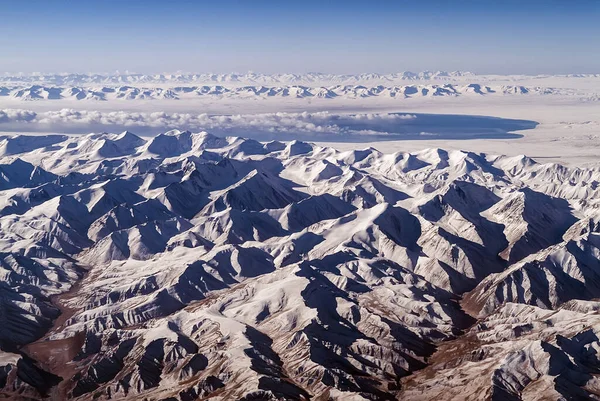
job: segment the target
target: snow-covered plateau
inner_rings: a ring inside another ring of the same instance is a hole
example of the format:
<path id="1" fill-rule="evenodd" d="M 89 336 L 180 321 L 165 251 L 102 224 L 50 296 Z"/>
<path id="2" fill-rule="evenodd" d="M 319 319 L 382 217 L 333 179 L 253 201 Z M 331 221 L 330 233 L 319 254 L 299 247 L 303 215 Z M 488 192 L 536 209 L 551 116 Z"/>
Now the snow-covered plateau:
<path id="1" fill-rule="evenodd" d="M 578 166 L 543 162 L 527 157 L 437 148 L 409 152 L 368 148 L 344 150 L 303 141 L 263 141 L 173 130 L 146 139 L 127 131 L 119 134 L 3 136 L 0 145 L 0 396 L 12 400 L 331 400 L 569 400 L 600 399 L 600 208 L 600 165 Z"/>

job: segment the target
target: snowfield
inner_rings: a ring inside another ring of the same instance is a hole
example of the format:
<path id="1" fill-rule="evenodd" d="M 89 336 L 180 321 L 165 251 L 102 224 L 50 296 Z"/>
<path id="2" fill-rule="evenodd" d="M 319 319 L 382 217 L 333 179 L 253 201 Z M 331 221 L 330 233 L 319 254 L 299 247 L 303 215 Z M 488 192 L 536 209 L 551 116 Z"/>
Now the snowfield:
<path id="1" fill-rule="evenodd" d="M 0 143 L 0 393 L 10 399 L 143 400 L 319 399 L 360 400 L 598 399 L 600 280 L 600 166 L 582 167 L 540 162 L 528 157 L 434 148 L 410 152 L 392 150 L 402 142 L 378 142 L 387 152 L 360 145 L 361 149 L 343 150 L 303 141 L 265 141 L 172 130 L 146 139 L 127 131 L 119 134 L 4 136 Z"/>

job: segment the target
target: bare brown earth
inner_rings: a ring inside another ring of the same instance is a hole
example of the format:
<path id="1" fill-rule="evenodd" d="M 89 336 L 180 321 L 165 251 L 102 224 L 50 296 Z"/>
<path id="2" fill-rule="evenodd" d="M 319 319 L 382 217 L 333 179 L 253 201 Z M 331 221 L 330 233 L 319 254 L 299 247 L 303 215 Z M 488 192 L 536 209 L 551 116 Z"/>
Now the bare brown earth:
<path id="1" fill-rule="evenodd" d="M 433 377 L 441 370 L 455 367 L 466 361 L 475 361 L 481 359 L 482 356 L 477 351 L 482 345 L 481 341 L 477 339 L 476 335 L 469 332 L 470 327 L 477 325 L 478 321 L 475 321 L 472 325 L 464 330 L 465 334 L 461 335 L 454 339 L 444 342 L 438 344 L 436 352 L 427 360 L 428 366 L 422 369 L 417 371 L 401 380 L 401 391 L 398 398 L 402 400 L 402 393 L 410 389 L 418 383 Z M 463 298 L 461 305 L 462 309 L 468 311 Z"/>
<path id="2" fill-rule="evenodd" d="M 65 400 L 71 383 L 68 379 L 74 376 L 77 370 L 76 366 L 72 361 L 84 344 L 85 338 L 85 332 L 79 333 L 73 337 L 63 339 L 53 340 L 48 338 L 50 333 L 60 332 L 67 321 L 80 309 L 70 305 L 68 301 L 74 298 L 79 292 L 85 279 L 89 277 L 86 272 L 86 275 L 72 286 L 69 291 L 51 298 L 53 304 L 58 307 L 61 313 L 47 333 L 49 334 L 34 342 L 27 345 L 22 348 L 23 352 L 38 362 L 41 368 L 64 379 L 60 384 L 52 389 L 49 395 L 49 400 L 56 401 Z"/>

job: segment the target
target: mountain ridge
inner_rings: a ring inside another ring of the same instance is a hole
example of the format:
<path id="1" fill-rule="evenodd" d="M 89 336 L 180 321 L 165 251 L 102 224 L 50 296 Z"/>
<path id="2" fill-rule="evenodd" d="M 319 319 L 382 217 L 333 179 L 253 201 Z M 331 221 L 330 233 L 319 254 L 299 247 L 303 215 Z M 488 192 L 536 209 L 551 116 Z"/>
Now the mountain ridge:
<path id="1" fill-rule="evenodd" d="M 600 168 L 569 167 L 530 159 L 441 149 L 385 154 L 371 148 L 345 152 L 305 142 L 268 142 L 175 130 L 147 140 L 129 132 L 68 137 L 19 137 L 19 146 L 0 159 L 6 182 L 0 196 L 0 273 L 2 290 L 9 294 L 0 298 L 0 393 L 13 399 L 148 399 L 185 401 L 195 399 L 367 399 L 451 399 L 526 399 L 532 395 L 560 399 L 595 398 L 600 386 L 594 375 L 600 364 L 594 353 L 599 345 L 600 244 L 599 195 Z"/>
<path id="2" fill-rule="evenodd" d="M 591 100 L 594 94 L 580 90 L 556 87 L 523 85 L 516 82 L 508 82 L 503 84 L 467 81 L 461 82 L 452 81 L 448 82 L 440 81 L 427 82 L 420 80 L 412 80 L 416 83 L 406 84 L 406 80 L 402 80 L 397 83 L 387 82 L 376 85 L 361 81 L 345 83 L 316 85 L 311 82 L 304 84 L 293 84 L 285 83 L 275 86 L 270 86 L 246 84 L 238 86 L 227 83 L 218 84 L 210 83 L 202 85 L 167 87 L 157 86 L 147 86 L 153 82 L 144 82 L 139 86 L 128 85 L 96 86 L 71 86 L 29 85 L 4 83 L 0 82 L 0 99 L 24 101 L 58 101 L 62 100 L 81 101 L 128 101 L 151 100 L 197 100 L 205 98 L 220 99 L 262 99 L 277 98 L 300 99 L 353 99 L 376 98 L 401 99 L 440 97 L 534 95 L 587 95 Z"/>

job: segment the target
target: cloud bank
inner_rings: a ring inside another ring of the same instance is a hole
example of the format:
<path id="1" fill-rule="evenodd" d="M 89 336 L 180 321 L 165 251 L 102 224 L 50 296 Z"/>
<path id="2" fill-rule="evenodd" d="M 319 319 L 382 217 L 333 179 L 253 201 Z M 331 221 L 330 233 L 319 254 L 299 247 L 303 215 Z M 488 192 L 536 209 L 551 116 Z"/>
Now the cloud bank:
<path id="1" fill-rule="evenodd" d="M 364 114 L 344 115 L 325 112 L 307 113 L 274 113 L 260 114 L 220 115 L 157 112 L 93 111 L 66 109 L 56 111 L 38 112 L 16 109 L 0 109 L 0 129 L 6 130 L 51 131 L 70 133 L 86 133 L 90 131 L 131 129 L 142 133 L 157 133 L 167 129 L 203 130 L 220 133 L 238 133 L 289 134 L 364 135 L 387 133 L 385 127 L 418 118 L 410 114 Z"/>
<path id="2" fill-rule="evenodd" d="M 231 135 L 248 137 L 260 140 L 286 140 L 297 139 L 313 141 L 370 141 L 412 139 L 432 139 L 509 138 L 518 137 L 510 131 L 533 128 L 536 122 L 522 120 L 512 120 L 475 116 L 392 113 L 337 114 L 326 112 L 280 113 L 221 115 L 182 113 L 113 111 L 93 111 L 69 109 L 40 112 L 17 109 L 0 109 L 0 131 L 11 132 L 47 132 L 73 134 L 82 134 L 92 132 L 117 132 L 129 130 L 141 135 L 152 136 L 170 129 L 205 131 L 218 135 Z"/>

